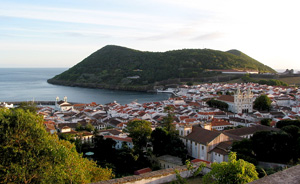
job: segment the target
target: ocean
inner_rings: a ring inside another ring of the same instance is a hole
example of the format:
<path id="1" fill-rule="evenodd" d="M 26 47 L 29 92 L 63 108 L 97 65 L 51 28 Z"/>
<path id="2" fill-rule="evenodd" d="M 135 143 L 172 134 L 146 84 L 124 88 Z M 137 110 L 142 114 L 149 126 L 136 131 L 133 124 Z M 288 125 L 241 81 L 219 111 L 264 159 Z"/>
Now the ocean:
<path id="1" fill-rule="evenodd" d="M 0 102 L 29 101 L 55 101 L 57 95 L 61 100 L 65 96 L 67 96 L 68 101 L 71 102 L 88 103 L 95 102 L 99 104 L 104 104 L 109 103 L 115 101 L 121 104 L 127 104 L 133 101 L 137 101 L 139 103 L 152 102 L 165 100 L 169 98 L 171 94 L 159 93 L 133 92 L 129 91 L 123 91 L 100 89 L 83 88 L 79 87 L 73 87 L 54 85 L 47 83 L 47 79 L 51 78 L 68 69 L 64 68 L 0 68 Z"/>

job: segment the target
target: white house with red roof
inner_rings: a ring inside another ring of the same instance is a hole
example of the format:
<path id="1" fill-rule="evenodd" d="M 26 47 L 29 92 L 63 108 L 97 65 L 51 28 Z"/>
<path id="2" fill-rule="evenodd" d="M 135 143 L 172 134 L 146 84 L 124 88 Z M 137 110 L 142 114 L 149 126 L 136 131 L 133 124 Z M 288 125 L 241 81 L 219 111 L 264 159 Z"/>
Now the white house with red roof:
<path id="1" fill-rule="evenodd" d="M 223 128 L 231 127 L 235 126 L 234 125 L 230 123 L 229 122 L 222 119 L 214 119 L 210 122 L 211 124 L 211 128 L 215 130 L 221 131 L 225 129 Z"/>
<path id="2" fill-rule="evenodd" d="M 128 137 L 122 137 L 109 135 L 105 135 L 103 136 L 105 140 L 106 139 L 109 138 L 114 140 L 116 143 L 115 147 L 113 148 L 117 149 L 121 149 L 123 145 L 123 143 L 126 143 L 128 147 L 132 149 L 133 147 L 133 145 L 132 138 Z"/>

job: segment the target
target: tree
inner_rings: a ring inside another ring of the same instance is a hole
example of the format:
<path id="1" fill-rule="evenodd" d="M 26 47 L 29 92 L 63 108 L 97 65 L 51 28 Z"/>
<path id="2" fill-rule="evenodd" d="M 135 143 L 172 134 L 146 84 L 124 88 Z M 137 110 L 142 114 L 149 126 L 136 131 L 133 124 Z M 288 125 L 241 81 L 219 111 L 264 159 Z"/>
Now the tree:
<path id="1" fill-rule="evenodd" d="M 122 142 L 122 148 L 120 149 L 115 149 L 116 142 L 113 139 L 109 138 L 104 139 L 103 136 L 97 136 L 94 141 L 95 142 L 94 153 L 95 153 L 93 157 L 97 162 L 99 164 L 103 167 L 108 167 L 113 168 L 114 174 L 115 172 L 116 177 L 123 177 L 128 175 L 132 175 L 136 170 L 147 167 L 152 167 L 150 162 L 148 160 L 143 154 L 142 152 L 135 153 L 137 152 L 129 147 L 128 146 L 126 142 Z"/>
<path id="2" fill-rule="evenodd" d="M 237 184 L 248 183 L 257 179 L 258 179 L 258 174 L 254 165 L 241 159 L 237 160 L 236 159 L 236 153 L 232 151 L 229 155 L 229 160 L 228 162 L 216 163 L 216 162 L 211 165 L 212 168 L 210 172 L 206 174 L 203 178 L 203 182 L 206 183 L 214 183 L 219 184 L 228 183 Z"/>
<path id="3" fill-rule="evenodd" d="M 186 83 L 186 85 L 191 86 L 193 86 L 193 82 L 190 81 Z"/>
<path id="4" fill-rule="evenodd" d="M 78 131 L 82 131 L 84 129 L 81 123 L 79 121 L 76 125 L 76 126 L 75 130 Z"/>
<path id="5" fill-rule="evenodd" d="M 227 111 L 229 106 L 228 105 L 227 103 L 213 99 L 210 100 L 206 102 L 210 107 L 215 107 L 220 109 L 223 110 Z"/>
<path id="6" fill-rule="evenodd" d="M 188 160 L 186 160 L 185 163 L 187 170 L 190 172 L 191 176 L 190 178 L 194 178 L 198 176 L 202 171 L 203 169 L 206 165 L 206 164 L 202 162 L 199 166 L 198 166 L 194 164 Z M 175 170 L 176 178 L 177 180 L 171 183 L 178 184 L 188 184 L 187 179 L 182 177 L 180 174 L 180 173 L 176 168 Z"/>
<path id="7" fill-rule="evenodd" d="M 237 153 L 237 157 L 238 159 L 242 159 L 255 165 L 259 164 L 258 163 L 256 159 L 255 155 L 253 151 L 253 147 L 252 140 L 250 139 L 244 139 L 240 141 L 233 142 L 231 150 L 232 151 Z"/>
<path id="8" fill-rule="evenodd" d="M 254 108 L 261 111 L 270 111 L 271 107 L 271 102 L 270 98 L 266 95 L 262 95 L 258 97 L 254 102 Z"/>
<path id="9" fill-rule="evenodd" d="M 114 161 L 115 159 L 114 163 L 116 167 L 116 173 L 117 177 L 120 177 L 128 175 L 132 175 L 136 169 L 137 170 L 141 168 L 137 167 L 139 166 L 139 163 L 137 163 L 138 155 L 135 155 L 133 150 L 130 148 L 128 146 L 126 142 L 123 142 L 122 147 L 121 149 L 117 151 L 117 155 L 114 159 L 113 157 Z"/>
<path id="10" fill-rule="evenodd" d="M 153 153 L 157 156 L 159 156 L 167 154 L 179 157 L 182 159 L 183 163 L 185 162 L 187 153 L 186 147 L 182 141 L 180 139 L 177 134 L 171 133 L 173 132 L 169 132 L 164 128 L 156 128 L 151 134 L 151 139 L 153 147 Z"/>
<path id="11" fill-rule="evenodd" d="M 102 136 L 96 136 L 94 139 L 94 152 L 95 158 L 100 164 L 104 164 L 107 162 L 109 162 L 115 158 L 116 154 L 116 152 L 114 148 L 117 142 L 110 138 L 104 139 L 104 137 Z"/>
<path id="12" fill-rule="evenodd" d="M 289 152 L 291 156 L 292 157 L 294 162 L 298 162 L 299 161 L 300 149 L 300 133 L 299 135 L 300 128 L 298 126 L 292 125 L 288 125 L 290 126 L 285 126 L 280 130 L 282 130 L 288 134 L 290 135 L 290 139 L 287 143 L 290 145 L 290 149 Z"/>
<path id="13" fill-rule="evenodd" d="M 291 138 L 291 136 L 285 132 L 281 131 L 259 131 L 261 132 L 256 132 L 251 138 L 254 153 L 255 153 L 257 160 L 261 161 L 274 162 L 281 162 L 285 163 L 291 160 L 292 158 L 292 154 L 291 152 L 286 150 L 292 150 L 292 145 L 290 144 Z"/>
<path id="14" fill-rule="evenodd" d="M 153 153 L 158 156 L 160 156 L 168 153 L 168 150 L 166 150 L 166 145 L 168 145 L 167 143 L 171 142 L 170 141 L 168 136 L 168 132 L 165 129 L 161 128 L 156 128 L 156 129 L 152 131 L 151 136 L 151 140 L 153 147 Z"/>
<path id="15" fill-rule="evenodd" d="M 110 179 L 113 177 L 111 170 L 97 167 L 95 162 L 89 160 L 83 157 L 76 152 L 75 146 L 68 141 L 58 139 L 57 135 L 52 135 L 46 132 L 43 123 L 43 119 L 35 114 L 18 109 L 16 110 L 0 109 L 0 151 L 1 155 L 0 160 L 0 181 L 7 183 L 87 183 Z"/>
<path id="16" fill-rule="evenodd" d="M 261 121 L 261 125 L 270 126 L 270 124 L 272 120 L 273 119 L 264 119 L 262 120 Z"/>
<path id="17" fill-rule="evenodd" d="M 151 122 L 144 120 L 131 120 L 133 121 L 129 121 L 125 130 L 125 131 L 129 133 L 129 135 L 132 139 L 134 144 L 135 149 L 141 149 L 146 146 L 147 143 L 150 138 L 151 133 L 152 131 L 151 126 Z"/>
<path id="18" fill-rule="evenodd" d="M 32 102 L 21 102 L 17 108 L 19 109 L 23 109 L 23 110 L 27 111 L 27 110 L 34 113 L 37 111 L 37 107 L 36 103 Z"/>
<path id="19" fill-rule="evenodd" d="M 168 114 L 167 116 L 163 118 L 162 123 L 164 125 L 162 125 L 166 130 L 167 132 L 176 134 L 176 129 L 174 123 L 173 125 L 174 119 L 173 114 L 171 110 L 168 110 Z"/>
<path id="20" fill-rule="evenodd" d="M 89 122 L 85 127 L 85 131 L 86 130 L 90 132 L 94 131 L 94 129 L 95 129 L 93 125 Z"/>
<path id="21" fill-rule="evenodd" d="M 284 127 L 285 126 L 294 125 L 300 128 L 300 120 L 282 120 L 276 123 L 276 127 L 280 129 Z"/>

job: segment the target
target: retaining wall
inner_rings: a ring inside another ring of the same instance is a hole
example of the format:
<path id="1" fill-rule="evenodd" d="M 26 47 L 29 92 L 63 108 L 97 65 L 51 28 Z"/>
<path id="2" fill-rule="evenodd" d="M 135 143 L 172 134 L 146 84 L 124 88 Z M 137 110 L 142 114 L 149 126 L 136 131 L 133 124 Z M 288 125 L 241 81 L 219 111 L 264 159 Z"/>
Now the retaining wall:
<path id="1" fill-rule="evenodd" d="M 139 175 L 128 176 L 126 177 L 115 179 L 104 181 L 93 183 L 94 184 L 157 184 L 170 182 L 176 180 L 176 177 L 175 170 L 178 170 L 183 178 L 187 178 L 192 176 L 193 171 L 187 170 L 186 166 L 181 166 L 174 168 L 164 169 L 147 173 L 146 173 Z M 211 169 L 210 165 L 206 165 L 202 170 L 202 174 L 204 174 L 208 173 Z M 199 163 L 195 163 L 194 166 L 195 170 L 201 164 Z"/>

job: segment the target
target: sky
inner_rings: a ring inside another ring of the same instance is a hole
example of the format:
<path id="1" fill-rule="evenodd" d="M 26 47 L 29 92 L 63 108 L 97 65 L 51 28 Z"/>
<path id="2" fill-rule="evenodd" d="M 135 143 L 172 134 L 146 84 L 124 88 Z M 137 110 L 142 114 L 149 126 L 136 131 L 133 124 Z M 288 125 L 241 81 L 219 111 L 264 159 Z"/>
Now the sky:
<path id="1" fill-rule="evenodd" d="M 68 68 L 73 66 L 94 52 L 106 45 L 117 45 L 143 51 L 157 51 L 161 52 L 186 48 L 206 48 L 224 51 L 235 49 L 239 50 L 253 58 L 275 69 L 300 69 L 298 49 L 300 41 L 300 29 L 299 22 L 300 12 L 297 0 L 278 1 L 274 0 L 184 0 L 41 0 L 0 0 L 0 68 L 21 67 L 52 67 L 57 68 L 61 67 Z"/>

